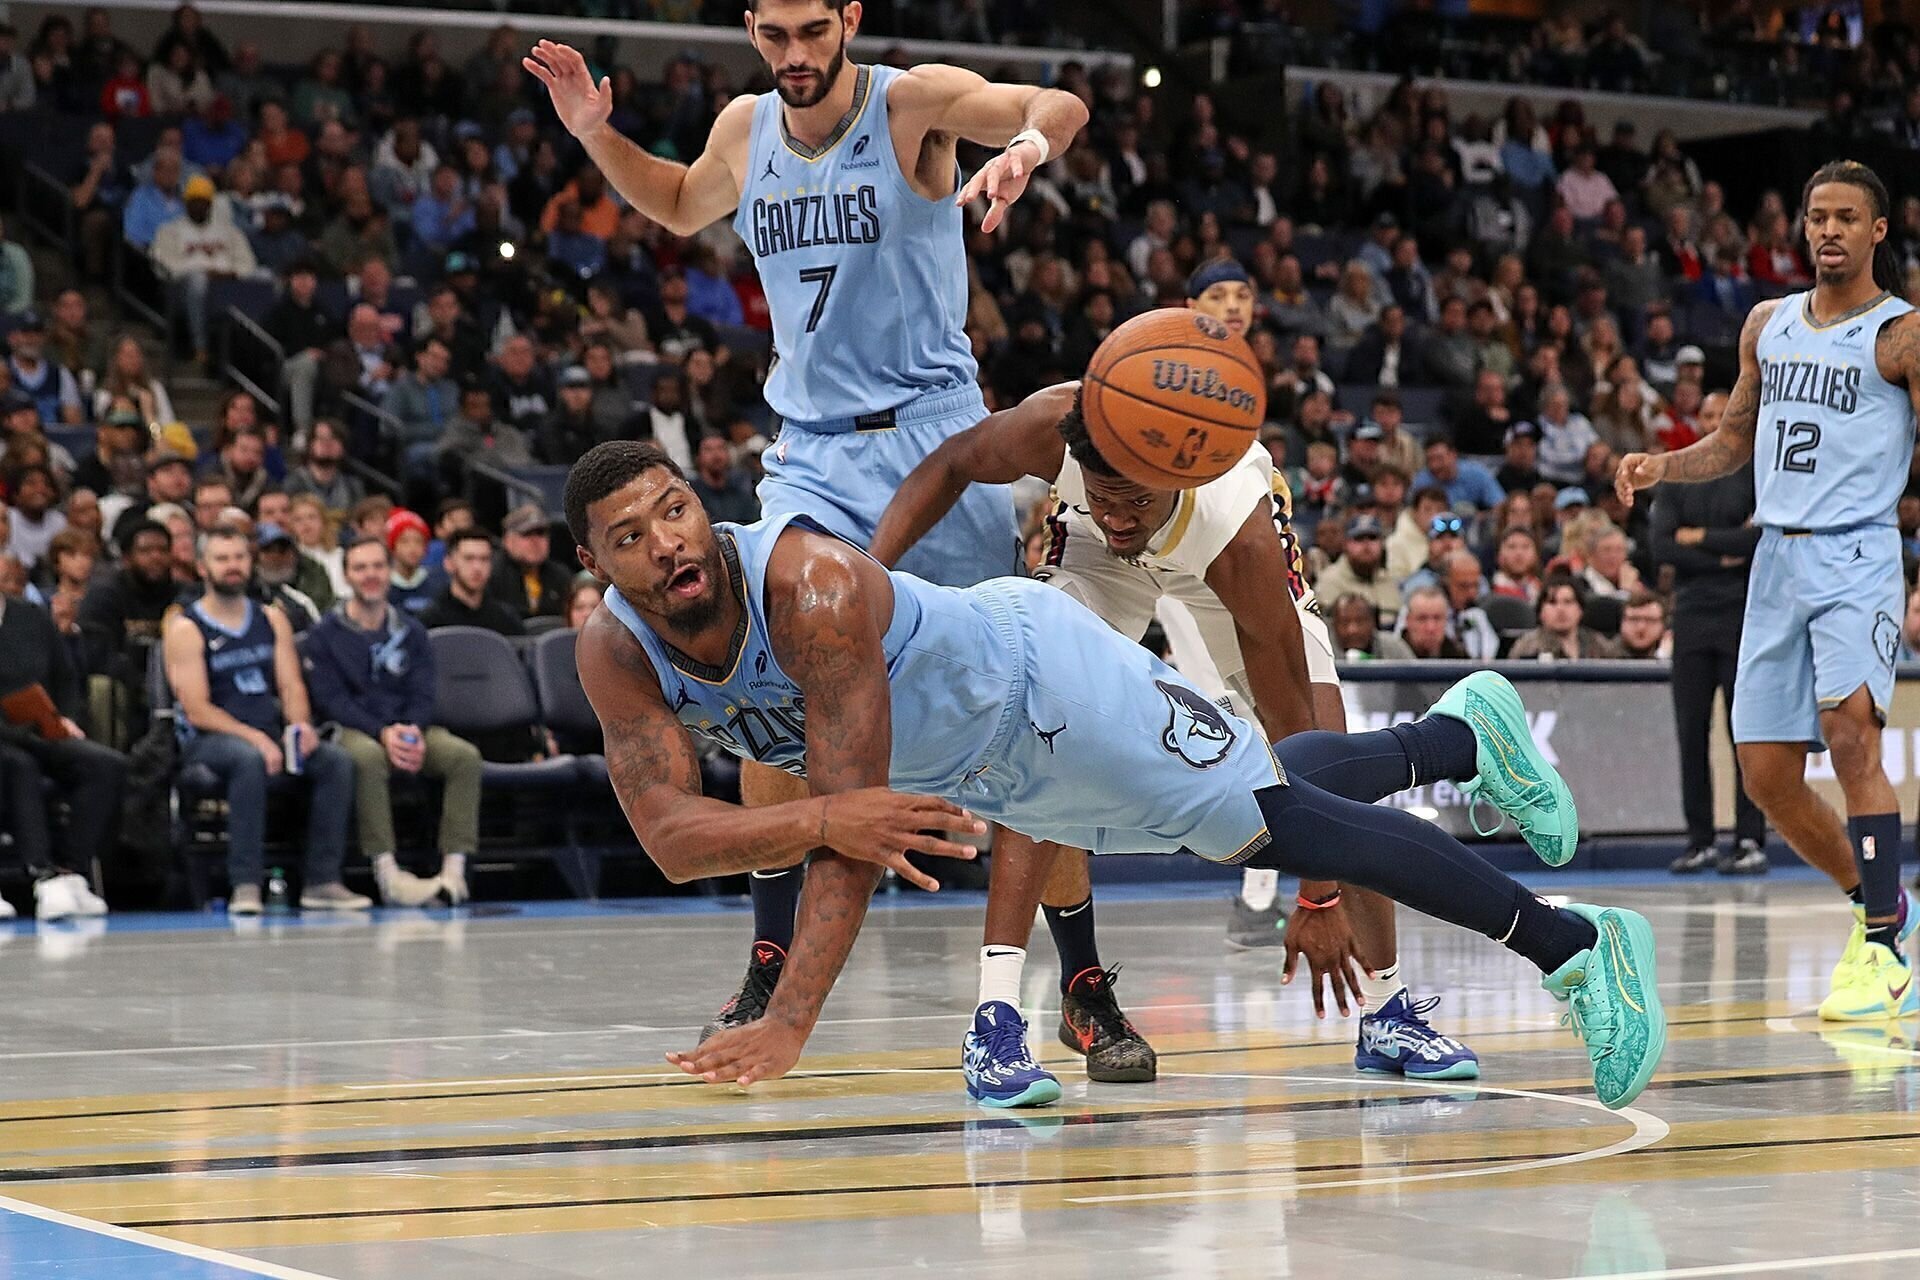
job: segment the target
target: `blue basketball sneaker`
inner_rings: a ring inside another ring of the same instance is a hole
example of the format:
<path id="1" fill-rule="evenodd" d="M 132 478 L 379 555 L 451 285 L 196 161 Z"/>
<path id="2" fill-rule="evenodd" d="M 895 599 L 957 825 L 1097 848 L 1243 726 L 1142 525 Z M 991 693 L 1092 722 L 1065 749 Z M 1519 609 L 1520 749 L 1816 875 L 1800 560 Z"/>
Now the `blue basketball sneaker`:
<path id="1" fill-rule="evenodd" d="M 1058 1080 L 1033 1061 L 1027 1044 L 1027 1022 L 1013 1006 L 1001 1001 L 990 1001 L 978 1007 L 972 1027 L 963 1041 L 963 1072 L 969 1096 L 984 1105 L 997 1108 L 1038 1107 L 1058 1100 L 1061 1092 Z"/>
<path id="2" fill-rule="evenodd" d="M 1478 1079 L 1480 1072 L 1476 1054 L 1458 1040 L 1435 1031 L 1424 1018 L 1438 1004 L 1439 996 L 1413 1002 L 1404 986 L 1376 1012 L 1364 1013 L 1359 1025 L 1354 1067 L 1364 1073 L 1397 1074 L 1416 1079 L 1443 1080 Z"/>

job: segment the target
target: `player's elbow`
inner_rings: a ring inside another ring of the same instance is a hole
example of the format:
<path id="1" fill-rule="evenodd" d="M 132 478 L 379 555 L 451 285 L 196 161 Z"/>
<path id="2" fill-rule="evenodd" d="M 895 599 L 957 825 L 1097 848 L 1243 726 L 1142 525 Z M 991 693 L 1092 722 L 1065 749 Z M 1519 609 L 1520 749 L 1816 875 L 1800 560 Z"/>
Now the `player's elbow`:
<path id="1" fill-rule="evenodd" d="M 1076 136 L 1090 122 L 1090 111 L 1085 102 L 1077 95 L 1063 90 L 1050 90 L 1057 98 L 1063 118 L 1072 125 L 1068 137 Z"/>

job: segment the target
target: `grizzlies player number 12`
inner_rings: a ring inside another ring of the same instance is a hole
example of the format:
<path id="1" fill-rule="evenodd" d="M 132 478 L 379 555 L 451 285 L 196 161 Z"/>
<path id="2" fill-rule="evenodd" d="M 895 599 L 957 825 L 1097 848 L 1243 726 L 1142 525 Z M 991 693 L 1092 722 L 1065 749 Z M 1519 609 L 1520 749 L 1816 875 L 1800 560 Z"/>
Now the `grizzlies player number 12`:
<path id="1" fill-rule="evenodd" d="M 1811 422 L 1788 423 L 1782 419 L 1776 421 L 1776 444 L 1774 460 L 1774 470 L 1812 474 L 1817 470 L 1817 459 L 1812 456 L 1821 439 L 1821 429 L 1819 424 Z"/>

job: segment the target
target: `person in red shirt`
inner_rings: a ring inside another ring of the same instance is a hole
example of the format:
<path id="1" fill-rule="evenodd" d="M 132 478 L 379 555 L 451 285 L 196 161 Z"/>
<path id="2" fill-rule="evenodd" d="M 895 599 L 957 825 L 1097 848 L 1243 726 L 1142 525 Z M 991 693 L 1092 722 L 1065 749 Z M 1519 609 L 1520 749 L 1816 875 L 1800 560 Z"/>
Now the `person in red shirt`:
<path id="1" fill-rule="evenodd" d="M 100 101 L 101 113 L 110 120 L 145 118 L 151 114 L 148 94 L 137 57 L 129 51 L 119 56 L 114 75 L 103 85 Z"/>

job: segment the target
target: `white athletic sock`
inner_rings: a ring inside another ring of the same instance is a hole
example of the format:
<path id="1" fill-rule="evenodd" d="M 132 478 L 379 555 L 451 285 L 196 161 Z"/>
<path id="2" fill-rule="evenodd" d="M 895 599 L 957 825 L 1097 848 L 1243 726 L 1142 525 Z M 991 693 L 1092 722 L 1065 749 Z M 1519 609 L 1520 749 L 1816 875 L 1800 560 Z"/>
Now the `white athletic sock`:
<path id="1" fill-rule="evenodd" d="M 1017 1011 L 1021 1010 L 1020 992 L 1026 952 L 1023 948 L 1001 945 L 990 945 L 982 947 L 981 954 L 978 1004 L 999 1001 L 1009 1004 Z"/>
<path id="2" fill-rule="evenodd" d="M 1243 902 L 1252 910 L 1265 910 L 1271 907 L 1276 898 L 1279 874 L 1277 870 L 1250 868 L 1244 871 L 1240 895 Z"/>
<path id="3" fill-rule="evenodd" d="M 443 874 L 454 875 L 460 875 L 464 873 L 467 855 L 463 853 L 448 853 L 443 856 L 441 870 Z"/>
<path id="4" fill-rule="evenodd" d="M 1369 1012 L 1377 1012 L 1405 987 L 1400 976 L 1399 966 L 1397 962 L 1380 971 L 1370 978 L 1363 970 L 1359 982 L 1362 997 Z"/>

